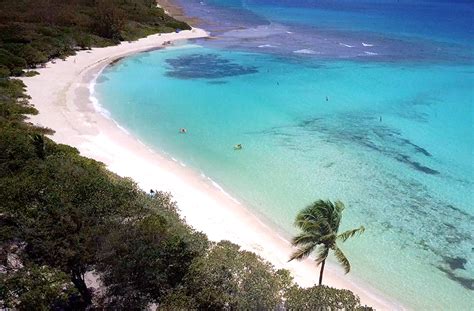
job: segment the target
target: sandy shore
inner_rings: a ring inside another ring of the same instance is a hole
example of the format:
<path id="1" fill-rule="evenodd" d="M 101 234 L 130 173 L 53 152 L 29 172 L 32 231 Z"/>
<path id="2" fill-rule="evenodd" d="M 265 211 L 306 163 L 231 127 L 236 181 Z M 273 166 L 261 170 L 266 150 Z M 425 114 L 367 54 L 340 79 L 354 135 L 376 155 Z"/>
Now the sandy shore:
<path id="1" fill-rule="evenodd" d="M 64 61 L 58 60 L 54 63 L 48 63 L 45 68 L 39 69 L 40 75 L 24 79 L 32 103 L 41 113 L 31 118 L 32 122 L 52 129 L 56 131 L 52 138 L 59 143 L 67 144 L 78 148 L 82 155 L 104 162 L 109 169 L 122 176 L 132 177 L 144 190 L 155 189 L 171 192 L 187 222 L 195 228 L 206 233 L 211 240 L 227 239 L 257 253 L 279 268 L 289 269 L 297 282 L 303 286 L 310 286 L 317 282 L 318 270 L 312 260 L 286 263 L 292 250 L 290 243 L 269 227 L 243 206 L 239 204 L 194 171 L 186 168 L 144 145 L 138 140 L 119 128 L 115 122 L 96 110 L 91 100 L 91 82 L 106 65 L 121 57 L 162 46 L 164 41 L 196 38 L 208 36 L 205 31 L 197 29 L 190 31 L 152 36 L 133 42 L 126 42 L 118 46 L 82 51 Z M 326 269 L 324 283 L 331 286 L 349 289 L 358 294 L 363 303 L 381 309 L 388 310 L 403 309 L 400 305 L 381 295 L 376 291 L 344 275 L 339 267 L 329 264 Z"/>

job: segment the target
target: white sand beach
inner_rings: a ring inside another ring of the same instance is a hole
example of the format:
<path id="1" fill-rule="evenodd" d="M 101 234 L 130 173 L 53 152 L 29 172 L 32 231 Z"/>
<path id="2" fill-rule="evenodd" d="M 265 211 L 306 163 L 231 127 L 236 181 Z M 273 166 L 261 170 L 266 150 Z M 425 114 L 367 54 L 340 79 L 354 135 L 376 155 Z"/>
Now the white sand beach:
<path id="1" fill-rule="evenodd" d="M 162 46 L 163 42 L 202 37 L 206 37 L 207 33 L 200 29 L 175 33 L 150 36 L 140 40 L 106 48 L 95 48 L 90 51 L 81 51 L 63 61 L 59 60 L 46 64 L 45 68 L 38 69 L 39 75 L 22 79 L 27 86 L 27 92 L 31 97 L 31 103 L 39 110 L 39 114 L 31 117 L 31 122 L 50 128 L 56 131 L 52 137 L 55 141 L 76 147 L 82 155 L 104 162 L 111 171 L 123 176 L 132 177 L 144 190 L 155 189 L 170 192 L 177 202 L 182 215 L 194 228 L 207 234 L 211 240 L 229 240 L 240 245 L 245 249 L 254 251 L 277 267 L 289 269 L 299 284 L 303 286 L 311 286 L 318 281 L 319 271 L 314 262 L 309 259 L 302 262 L 287 262 L 292 249 L 290 243 L 243 206 L 239 204 L 197 173 L 185 167 L 143 144 L 137 139 L 124 131 L 112 120 L 96 109 L 90 99 L 90 85 L 100 71 L 111 62 L 124 56 Z M 395 310 L 404 309 L 399 304 L 347 275 L 336 265 L 328 264 L 325 272 L 324 283 L 331 286 L 348 289 L 359 295 L 363 304 L 369 305 L 381 310 Z"/>

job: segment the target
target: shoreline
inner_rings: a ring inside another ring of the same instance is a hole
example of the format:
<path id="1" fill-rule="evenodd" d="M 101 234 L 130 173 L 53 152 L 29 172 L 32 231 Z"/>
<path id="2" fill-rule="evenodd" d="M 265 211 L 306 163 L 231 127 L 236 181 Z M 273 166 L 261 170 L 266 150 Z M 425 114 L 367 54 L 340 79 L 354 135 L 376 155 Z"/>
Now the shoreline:
<path id="1" fill-rule="evenodd" d="M 236 201 L 228 194 L 189 168 L 184 167 L 161 153 L 151 149 L 125 130 L 111 118 L 96 109 L 98 105 L 92 102 L 94 80 L 106 66 L 119 59 L 137 53 L 162 47 L 164 42 L 209 37 L 204 30 L 193 28 L 193 30 L 159 35 L 153 35 L 134 42 L 125 42 L 117 46 L 81 51 L 63 61 L 59 60 L 47 63 L 45 68 L 36 69 L 41 75 L 21 78 L 27 86 L 27 94 L 31 96 L 30 103 L 38 109 L 39 115 L 29 117 L 31 122 L 56 130 L 52 137 L 56 142 L 70 145 L 78 149 L 82 155 L 105 163 L 107 168 L 121 176 L 131 177 L 143 190 L 154 189 L 170 192 L 177 203 L 181 216 L 194 228 L 205 233 L 211 241 L 229 240 L 245 249 L 256 253 L 276 267 L 290 270 L 296 282 L 302 286 L 310 286 L 316 283 L 319 275 L 319 270 L 310 258 L 300 262 L 286 262 L 292 250 L 290 243 L 252 212 Z M 400 304 L 344 274 L 339 267 L 329 263 L 325 271 L 325 285 L 351 290 L 360 297 L 362 303 L 381 310 L 399 310 L 404 309 Z"/>
<path id="2" fill-rule="evenodd" d="M 178 20 L 183 21 L 187 23 L 192 26 L 195 26 L 199 24 L 199 19 L 194 17 L 190 17 L 186 15 L 185 14 L 183 8 L 178 5 L 175 4 L 173 0 L 157 0 L 157 6 L 163 9 L 165 12 L 167 14 Z"/>

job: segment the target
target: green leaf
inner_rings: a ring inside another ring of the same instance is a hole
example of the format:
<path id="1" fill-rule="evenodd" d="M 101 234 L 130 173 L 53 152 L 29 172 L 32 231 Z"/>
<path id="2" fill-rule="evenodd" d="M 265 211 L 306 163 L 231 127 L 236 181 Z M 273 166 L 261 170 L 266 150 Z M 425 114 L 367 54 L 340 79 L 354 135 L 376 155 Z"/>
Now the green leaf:
<path id="1" fill-rule="evenodd" d="M 337 247 L 337 245 L 335 245 L 333 251 L 334 249 L 334 252 L 335 256 L 344 269 L 346 274 L 350 272 L 351 267 L 350 263 L 345 255 L 340 248 Z"/>
<path id="2" fill-rule="evenodd" d="M 299 260 L 305 258 L 309 256 L 314 249 L 315 249 L 316 245 L 310 244 L 312 245 L 303 246 L 305 247 L 300 248 L 291 255 L 289 261 L 291 261 L 295 259 Z"/>
<path id="3" fill-rule="evenodd" d="M 360 227 L 356 229 L 348 230 L 338 235 L 337 238 L 343 241 L 344 242 L 348 239 L 357 235 L 358 235 L 362 234 L 365 230 L 365 228 L 364 226 L 360 226 Z"/>

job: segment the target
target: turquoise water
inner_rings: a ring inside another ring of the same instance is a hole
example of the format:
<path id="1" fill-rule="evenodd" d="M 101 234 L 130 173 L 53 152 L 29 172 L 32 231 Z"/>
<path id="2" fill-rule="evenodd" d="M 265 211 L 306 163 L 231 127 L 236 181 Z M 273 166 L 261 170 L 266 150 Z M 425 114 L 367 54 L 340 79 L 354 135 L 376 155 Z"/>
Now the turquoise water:
<path id="1" fill-rule="evenodd" d="M 348 205 L 343 224 L 346 229 L 362 225 L 368 229 L 363 236 L 343 245 L 353 267 L 351 274 L 414 309 L 433 310 L 472 310 L 474 302 L 474 41 L 474 3 L 463 0 L 338 0 L 177 0 L 187 15 L 200 17 L 201 25 L 217 39 L 195 41 L 191 44 L 167 50 L 147 52 L 125 59 L 106 69 L 97 81 L 97 95 L 101 103 L 119 123 L 145 142 L 213 180 L 239 201 L 271 222 L 289 236 L 294 233 L 292 221 L 299 210 L 315 199 L 341 199 Z M 178 135 L 178 128 L 188 128 L 188 135 Z M 241 143 L 244 150 L 234 152 L 233 145 Z"/>
<path id="2" fill-rule="evenodd" d="M 118 122 L 146 143 L 210 177 L 233 196 L 250 208 L 264 215 L 290 235 L 295 232 L 291 224 L 298 210 L 317 198 L 341 199 L 348 205 L 343 224 L 346 229 L 364 224 L 367 233 L 343 246 L 353 266 L 351 274 L 409 306 L 418 309 L 469 310 L 473 305 L 474 273 L 473 248 L 474 154 L 473 67 L 468 64 L 428 64 L 367 62 L 305 58 L 284 58 L 274 55 L 189 45 L 178 48 L 142 53 L 123 60 L 106 69 L 98 79 L 96 89 L 99 100 Z M 177 133 L 182 126 L 188 129 L 187 136 Z M 243 144 L 243 151 L 233 151 L 233 145 Z"/>

